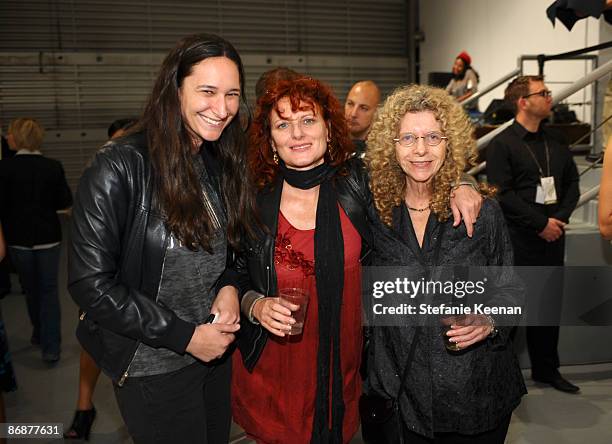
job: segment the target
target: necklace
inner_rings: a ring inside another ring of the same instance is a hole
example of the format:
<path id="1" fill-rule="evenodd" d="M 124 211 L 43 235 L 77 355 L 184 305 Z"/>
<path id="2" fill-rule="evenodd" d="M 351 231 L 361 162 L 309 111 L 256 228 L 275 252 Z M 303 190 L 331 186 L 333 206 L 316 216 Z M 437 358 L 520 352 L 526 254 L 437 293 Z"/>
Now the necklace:
<path id="1" fill-rule="evenodd" d="M 406 201 L 406 205 L 408 209 L 412 211 L 423 212 L 430 209 L 429 205 L 425 207 L 421 208 L 416 208 L 409 206 L 407 202 Z"/>

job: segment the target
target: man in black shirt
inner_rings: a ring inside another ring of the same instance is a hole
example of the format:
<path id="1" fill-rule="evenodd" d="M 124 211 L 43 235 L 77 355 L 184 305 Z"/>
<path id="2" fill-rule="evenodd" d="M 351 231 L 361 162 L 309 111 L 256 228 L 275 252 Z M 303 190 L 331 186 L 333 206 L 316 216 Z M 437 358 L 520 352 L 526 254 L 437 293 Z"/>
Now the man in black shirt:
<path id="1" fill-rule="evenodd" d="M 505 92 L 505 99 L 515 108 L 515 122 L 491 141 L 487 149 L 487 180 L 499 188 L 499 200 L 505 215 L 512 240 L 516 266 L 564 266 L 564 229 L 579 198 L 579 178 L 576 166 L 567 145 L 561 138 L 541 124 L 551 113 L 552 101 L 551 94 L 540 76 L 521 76 L 510 83 Z M 527 344 L 532 366 L 532 378 L 536 381 L 551 384 L 554 388 L 567 392 L 576 392 L 580 389 L 562 377 L 558 371 L 559 361 L 557 349 L 559 332 L 559 326 L 527 326 Z M 563 279 L 550 279 L 545 288 L 547 299 L 554 298 L 548 310 L 559 309 L 563 287 Z"/>

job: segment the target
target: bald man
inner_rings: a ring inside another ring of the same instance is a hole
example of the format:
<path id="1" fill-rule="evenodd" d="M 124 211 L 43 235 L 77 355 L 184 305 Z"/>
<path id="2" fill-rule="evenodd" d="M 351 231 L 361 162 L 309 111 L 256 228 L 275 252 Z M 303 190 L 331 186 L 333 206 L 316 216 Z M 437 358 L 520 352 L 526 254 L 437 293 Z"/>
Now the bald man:
<path id="1" fill-rule="evenodd" d="M 380 91 L 377 85 L 370 80 L 356 82 L 352 87 L 347 96 L 345 104 L 345 114 L 351 135 L 358 153 L 363 153 L 365 150 L 365 141 L 371 125 L 378 105 L 380 101 Z"/>

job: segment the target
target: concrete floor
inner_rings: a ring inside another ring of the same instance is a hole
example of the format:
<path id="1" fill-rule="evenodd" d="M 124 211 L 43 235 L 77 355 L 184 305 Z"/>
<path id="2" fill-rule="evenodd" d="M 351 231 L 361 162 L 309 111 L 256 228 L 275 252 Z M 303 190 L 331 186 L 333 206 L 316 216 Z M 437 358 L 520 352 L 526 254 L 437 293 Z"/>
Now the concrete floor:
<path id="1" fill-rule="evenodd" d="M 5 395 L 8 422 L 32 422 L 61 423 L 68 427 L 72 418 L 77 392 L 78 361 L 80 349 L 74 335 L 77 318 L 77 309 L 65 289 L 65 272 L 60 275 L 63 324 L 62 358 L 56 366 L 48 366 L 41 361 L 39 349 L 30 345 L 31 327 L 27 316 L 24 295 L 14 292 L 8 295 L 1 301 L 11 352 L 19 387 L 16 392 Z M 562 372 L 581 387 L 581 393 L 576 395 L 565 394 L 548 387 L 535 384 L 527 378 L 529 393 L 514 413 L 506 443 L 512 444 L 612 444 L 612 362 L 594 365 L 579 365 L 562 368 Z M 90 442 L 94 444 L 111 443 L 131 443 L 118 411 L 109 379 L 102 376 L 96 389 L 95 402 L 98 412 L 98 417 L 94 425 Z M 241 437 L 241 430 L 237 427 L 233 427 L 231 443 L 246 443 L 250 441 Z M 31 443 L 58 442 L 62 440 L 48 441 L 37 439 Z M 19 285 L 14 278 L 13 289 L 19 290 Z M 358 435 L 352 442 L 362 443 Z M 18 440 L 24 444 L 30 440 Z M 61 262 L 65 265 L 65 254 Z"/>

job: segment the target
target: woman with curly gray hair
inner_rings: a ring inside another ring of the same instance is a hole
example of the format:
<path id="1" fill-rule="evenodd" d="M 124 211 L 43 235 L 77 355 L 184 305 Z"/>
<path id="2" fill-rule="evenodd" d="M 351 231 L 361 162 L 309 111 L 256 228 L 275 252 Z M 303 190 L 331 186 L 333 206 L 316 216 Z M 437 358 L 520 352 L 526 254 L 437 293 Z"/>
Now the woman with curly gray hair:
<path id="1" fill-rule="evenodd" d="M 370 171 L 373 199 L 382 223 L 379 230 L 375 230 L 373 266 L 412 266 L 422 271 L 435 265 L 448 266 L 455 273 L 458 266 L 503 266 L 512 264 L 512 250 L 500 206 L 492 199 L 485 199 L 471 239 L 467 237 L 464 226 L 452 227 L 449 203 L 453 185 L 467 166 L 475 162 L 477 151 L 469 118 L 453 98 L 441 89 L 418 85 L 412 85 L 396 89 L 379 111 L 368 138 L 368 150 L 365 159 Z M 442 318 L 443 332 L 437 324 L 407 321 L 405 316 L 400 327 L 375 327 L 372 334 L 368 384 L 369 393 L 396 402 L 399 407 L 404 439 L 411 443 L 503 443 L 513 410 L 526 392 L 519 366 L 511 346 L 509 319 L 465 313 L 455 318 Z M 495 289 L 494 297 L 511 300 L 521 291 L 508 275 L 494 273 L 486 288 Z M 483 187 L 483 193 L 490 197 L 491 191 Z"/>

